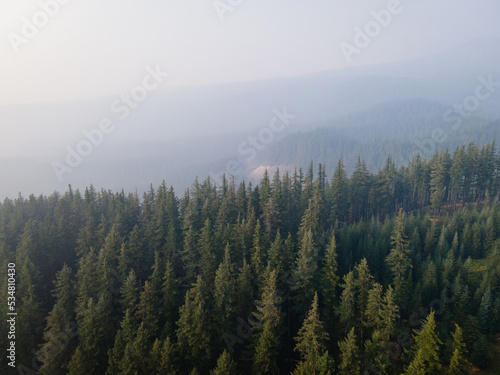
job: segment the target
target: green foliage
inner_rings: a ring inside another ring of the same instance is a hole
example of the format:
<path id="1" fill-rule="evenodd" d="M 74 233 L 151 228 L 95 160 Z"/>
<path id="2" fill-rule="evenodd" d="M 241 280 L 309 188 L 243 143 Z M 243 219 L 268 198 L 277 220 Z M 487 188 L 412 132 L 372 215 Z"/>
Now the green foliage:
<path id="1" fill-rule="evenodd" d="M 414 358 L 408 367 L 405 372 L 405 375 L 424 375 L 428 374 L 426 364 L 423 355 L 423 350 L 421 349 L 419 350 L 418 350 Z"/>
<path id="2" fill-rule="evenodd" d="M 462 332 L 461 328 L 456 324 L 456 329 L 452 336 L 453 337 L 452 352 L 452 356 L 450 360 L 450 364 L 446 372 L 447 375 L 465 375 L 470 374 L 471 370 L 471 363 L 467 360 L 466 355 L 466 347 L 463 341 Z"/>
<path id="3" fill-rule="evenodd" d="M 339 375 L 358 375 L 361 371 L 360 350 L 357 344 L 357 340 L 353 327 L 348 334 L 344 341 L 340 342 L 339 346 L 340 352 L 340 356 Z"/>
<path id="4" fill-rule="evenodd" d="M 156 339 L 151 350 L 150 355 L 151 360 L 149 366 L 151 369 L 151 374 L 156 374 L 171 375 L 178 374 L 174 365 L 174 346 L 172 345 L 169 336 L 163 343 L 158 339 Z"/>
<path id="5" fill-rule="evenodd" d="M 392 271 L 396 296 L 397 301 L 401 304 L 404 298 L 403 293 L 404 284 L 404 279 L 407 272 L 412 266 L 410 256 L 410 251 L 407 240 L 405 236 L 404 217 L 405 216 L 403 210 L 401 209 L 398 216 L 394 233 L 391 239 L 393 247 L 386 259 L 386 261 Z"/>
<path id="6" fill-rule="evenodd" d="M 312 231 L 308 230 L 303 236 L 299 251 L 295 263 L 295 267 L 292 273 L 292 289 L 296 294 L 295 298 L 297 306 L 301 309 L 306 309 L 307 304 L 311 303 L 313 296 L 313 292 L 316 281 L 318 265 L 318 257 L 317 250 L 314 244 Z"/>
<path id="7" fill-rule="evenodd" d="M 328 340 L 328 335 L 323 328 L 323 324 L 320 320 L 320 316 L 318 306 L 318 295 L 315 293 L 312 305 L 301 327 L 295 340 L 297 344 L 295 347 L 295 351 L 299 352 L 302 360 L 299 364 L 300 371 L 311 374 L 316 374 L 320 373 L 320 367 L 321 358 L 324 354 L 326 350 L 326 344 Z"/>
<path id="8" fill-rule="evenodd" d="M 57 273 L 53 294 L 56 299 L 54 306 L 47 319 L 47 325 L 44 334 L 44 343 L 40 349 L 39 356 L 43 360 L 43 364 L 40 370 L 40 374 L 47 374 L 62 375 L 67 373 L 67 368 L 70 357 L 76 346 L 76 338 L 77 334 L 76 329 L 74 307 L 76 298 L 72 276 L 72 270 L 65 264 L 61 271 Z"/>
<path id="9" fill-rule="evenodd" d="M 322 163 L 314 177 L 312 161 L 308 169 L 265 175 L 259 185 L 224 179 L 219 187 L 209 180 L 197 181 L 179 198 L 164 183 L 142 195 L 96 191 L 92 186 L 81 193 L 70 188 L 66 194 L 3 200 L 0 204 L 0 233 L 1 299 L 8 300 L 7 264 L 16 262 L 17 351 L 19 363 L 33 363 L 33 371 L 46 375 L 192 373 L 318 374 L 348 373 L 470 373 L 470 362 L 484 370 L 491 366 L 489 346 L 500 329 L 500 253 L 499 224 L 500 160 L 491 143 L 481 147 L 474 143 L 458 147 L 452 157 L 447 151 L 439 152 L 429 160 L 417 155 L 405 166 L 397 166 L 398 159 L 385 155 L 377 161 L 382 169 L 372 174 L 356 152 L 355 172 L 348 178 L 347 158 L 339 161 L 330 180 Z M 394 358 L 394 343 L 408 347 L 404 334 L 432 308 L 437 310 L 414 335 L 415 343 L 401 358 Z M 5 347 L 9 339 L 1 334 L 0 346 Z M 1 321 L 0 330 L 8 331 L 7 321 Z M 0 305 L 0 313 L 7 314 L 7 304 Z M 6 364 L 6 353 L 0 353 L 2 365 Z M 448 345 L 441 351 L 441 340 Z"/>
<path id="10" fill-rule="evenodd" d="M 253 373 L 258 374 L 274 374 L 278 369 L 276 361 L 279 347 L 280 338 L 281 310 L 279 306 L 281 302 L 276 286 L 276 273 L 274 270 L 269 272 L 267 279 L 263 288 L 261 299 L 256 302 L 257 310 L 254 314 L 255 320 L 253 324 L 255 348 L 253 358 Z"/>
<path id="11" fill-rule="evenodd" d="M 225 350 L 218 359 L 217 362 L 217 367 L 209 373 L 211 374 L 209 375 L 237 375 L 238 373 L 236 364 L 231 357 L 231 355 Z"/>
<path id="12" fill-rule="evenodd" d="M 439 372 L 441 367 L 440 363 L 439 350 L 442 343 L 437 336 L 436 330 L 435 313 L 431 312 L 427 317 L 423 324 L 422 328 L 418 331 L 415 331 L 414 338 L 415 342 L 411 350 L 414 354 L 413 359 L 406 373 L 419 374 L 423 363 L 425 371 L 424 374 L 435 374 Z"/>
<path id="13" fill-rule="evenodd" d="M 233 266 L 231 262 L 229 244 L 227 244 L 223 261 L 216 272 L 215 281 L 215 288 L 214 295 L 216 308 L 217 312 L 216 316 L 219 323 L 219 328 L 222 333 L 229 329 L 230 322 L 233 317 L 235 304 L 235 287 L 233 273 Z"/>
<path id="14" fill-rule="evenodd" d="M 354 273 L 352 271 L 344 276 L 344 284 L 342 285 L 343 291 L 342 291 L 340 304 L 338 312 L 340 319 L 340 321 L 343 326 L 345 331 L 348 332 L 355 323 L 355 301 L 356 301 L 354 277 Z"/>
<path id="15" fill-rule="evenodd" d="M 179 327 L 177 331 L 178 343 L 179 347 L 186 353 L 188 359 L 201 368 L 203 368 L 208 364 L 211 354 L 210 335 L 209 326 L 210 328 L 209 318 L 207 313 L 205 300 L 202 293 L 204 287 L 202 277 L 198 276 L 197 281 L 186 294 L 184 304 L 180 309 L 180 317 L 177 323 Z"/>

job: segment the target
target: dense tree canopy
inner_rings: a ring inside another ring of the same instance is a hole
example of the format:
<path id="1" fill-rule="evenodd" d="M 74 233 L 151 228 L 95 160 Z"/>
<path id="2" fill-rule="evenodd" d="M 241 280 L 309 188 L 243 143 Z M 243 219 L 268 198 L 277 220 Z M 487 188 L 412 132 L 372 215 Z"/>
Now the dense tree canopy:
<path id="1" fill-rule="evenodd" d="M 500 161 L 493 143 L 481 147 L 474 143 L 438 153 L 429 160 L 416 156 L 406 165 L 397 168 L 390 156 L 381 170 L 371 174 L 361 158 L 349 178 L 340 159 L 330 180 L 321 164 L 315 179 L 313 165 L 305 172 L 265 174 L 259 185 L 224 179 L 220 186 L 198 179 L 180 198 L 164 183 L 141 197 L 90 188 L 52 195 L 4 200 L 0 205 L 0 263 L 2 267 L 2 301 L 7 301 L 7 264 L 16 263 L 18 329 L 16 362 L 23 373 L 60 374 L 350 374 L 369 373 L 392 374 L 467 374 L 471 367 L 491 368 L 495 335 L 500 333 Z M 9 367 L 5 351 L 1 352 L 2 374 L 19 373 Z M 0 347 L 7 347 L 7 322 L 1 321 Z M 6 317 L 6 303 L 0 305 L 0 312 Z"/>

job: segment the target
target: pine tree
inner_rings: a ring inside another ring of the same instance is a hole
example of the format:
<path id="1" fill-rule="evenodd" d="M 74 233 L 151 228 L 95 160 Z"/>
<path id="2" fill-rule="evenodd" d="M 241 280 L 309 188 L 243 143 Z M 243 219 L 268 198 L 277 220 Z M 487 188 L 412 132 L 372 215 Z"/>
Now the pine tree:
<path id="1" fill-rule="evenodd" d="M 200 273 L 203 279 L 207 291 L 212 289 L 214 277 L 216 269 L 216 256 L 213 241 L 211 225 L 210 220 L 206 219 L 205 223 L 200 233 L 197 246 L 199 250 L 200 256 L 200 263 L 201 271 Z"/>
<path id="2" fill-rule="evenodd" d="M 481 227 L 478 222 L 477 222 L 472 225 L 472 257 L 476 259 L 479 259 L 484 258 L 485 255 L 484 252 Z"/>
<path id="3" fill-rule="evenodd" d="M 173 364 L 174 354 L 173 352 L 174 348 L 170 341 L 170 337 L 166 337 L 168 338 L 163 342 L 158 339 L 156 339 L 151 350 L 150 355 L 150 373 L 153 374 L 173 375 L 177 374 L 176 370 Z"/>
<path id="4" fill-rule="evenodd" d="M 347 336 L 343 341 L 339 343 L 340 355 L 339 375 L 359 375 L 361 372 L 361 368 L 360 351 L 356 341 L 357 339 L 353 327 Z"/>
<path id="5" fill-rule="evenodd" d="M 421 349 L 419 350 L 418 350 L 414 358 L 408 367 L 405 372 L 405 375 L 423 375 L 430 374 L 426 369 L 426 364 L 423 357 L 423 350 Z"/>
<path id="6" fill-rule="evenodd" d="M 253 358 L 253 374 L 273 374 L 278 370 L 276 361 L 280 343 L 279 337 L 280 335 L 281 313 L 280 305 L 281 299 L 278 295 L 277 287 L 276 273 L 274 270 L 269 272 L 259 301 L 256 300 L 257 310 L 254 314 L 255 320 L 252 324 L 255 346 Z"/>
<path id="7" fill-rule="evenodd" d="M 297 343 L 294 350 L 300 353 L 301 361 L 299 364 L 300 372 L 310 374 L 319 374 L 320 370 L 319 366 L 321 357 L 323 356 L 326 350 L 326 344 L 328 340 L 328 335 L 324 329 L 320 317 L 318 306 L 318 294 L 315 292 L 312 305 L 301 327 L 295 340 Z"/>
<path id="8" fill-rule="evenodd" d="M 381 311 L 382 327 L 382 331 L 386 336 L 388 340 L 391 335 L 395 334 L 397 322 L 399 319 L 399 309 L 395 301 L 394 291 L 390 285 L 387 290 L 383 299 L 383 303 Z"/>
<path id="9" fill-rule="evenodd" d="M 412 368 L 416 368 L 416 364 L 420 364 L 421 360 L 425 365 L 425 374 L 433 375 L 440 371 L 439 350 L 439 346 L 442 344 L 436 333 L 436 325 L 433 311 L 427 317 L 420 331 L 415 331 L 414 338 L 415 342 L 411 350 L 415 353 L 412 362 L 418 361 Z M 422 359 L 418 359 L 420 355 Z"/>
<path id="10" fill-rule="evenodd" d="M 374 283 L 372 288 L 369 293 L 367 303 L 365 314 L 366 318 L 366 325 L 369 327 L 373 327 L 378 330 L 381 329 L 384 317 L 382 313 L 383 306 L 382 295 L 383 287 L 378 283 Z"/>
<path id="11" fill-rule="evenodd" d="M 463 232 L 462 233 L 462 245 L 464 248 L 464 257 L 466 258 L 470 256 L 473 256 L 474 252 L 473 237 L 473 233 L 469 223 L 467 223 L 464 228 Z"/>
<path id="12" fill-rule="evenodd" d="M 337 291 L 339 280 L 339 275 L 337 257 L 338 257 L 336 247 L 335 233 L 333 231 L 330 244 L 326 254 L 325 264 L 322 270 L 322 286 L 321 290 L 325 307 L 325 311 L 333 311 L 338 299 Z M 333 316 L 329 316 L 330 323 L 334 319 Z"/>
<path id="13" fill-rule="evenodd" d="M 118 261 L 120 253 L 121 248 L 123 243 L 123 238 L 120 237 L 117 225 L 115 223 L 111 229 L 109 233 L 105 236 L 102 251 L 106 260 L 106 262 L 110 268 L 114 269 L 118 269 Z"/>
<path id="14" fill-rule="evenodd" d="M 281 237 L 280 231 L 278 230 L 275 238 L 269 250 L 268 257 L 268 263 L 272 269 L 274 269 L 277 271 L 278 277 L 282 275 L 284 266 L 286 260 L 285 258 L 286 254 L 284 250 L 283 241 Z"/>
<path id="15" fill-rule="evenodd" d="M 211 355 L 211 349 L 210 340 L 211 336 L 209 328 L 210 326 L 209 318 L 206 309 L 203 294 L 204 285 L 202 277 L 198 276 L 196 284 L 186 293 L 184 305 L 180 309 L 180 317 L 177 323 L 178 327 L 177 334 L 179 347 L 186 354 L 185 358 L 200 368 L 206 368 Z"/>
<path id="16" fill-rule="evenodd" d="M 375 329 L 372 334 L 371 339 L 368 339 L 365 344 L 365 348 L 363 353 L 364 363 L 364 369 L 365 373 L 369 373 L 388 374 L 390 364 L 391 366 L 388 354 L 388 349 L 389 341 L 385 335 L 379 330 Z"/>
<path id="17" fill-rule="evenodd" d="M 488 217 L 486 224 L 485 232 L 484 249 L 486 254 L 489 254 L 493 249 L 496 238 L 496 230 L 494 218 L 494 214 L 492 214 L 492 215 Z M 494 213 L 493 209 L 492 212 Z"/>
<path id="18" fill-rule="evenodd" d="M 229 244 L 227 244 L 223 261 L 216 272 L 215 281 L 215 287 L 214 294 L 216 310 L 216 318 L 218 322 L 218 329 L 221 334 L 228 331 L 233 317 L 235 301 L 235 290 L 233 276 L 233 266 L 231 261 Z"/>
<path id="19" fill-rule="evenodd" d="M 29 363 L 33 356 L 30 351 L 38 345 L 42 336 L 43 318 L 39 300 L 36 282 L 39 277 L 39 273 L 31 261 L 29 256 L 26 256 L 22 267 L 18 277 L 19 283 L 16 295 L 18 300 L 17 305 L 17 312 L 16 323 L 17 329 L 16 336 L 18 339 L 16 343 L 18 348 L 16 353 L 20 363 Z"/>
<path id="20" fill-rule="evenodd" d="M 140 301 L 137 307 L 136 317 L 139 322 L 143 323 L 147 332 L 152 335 L 155 335 L 158 329 L 158 323 L 159 321 L 157 305 L 158 307 L 158 301 L 154 293 L 152 283 L 149 281 L 145 281 L 144 288 L 140 295 Z"/>
<path id="21" fill-rule="evenodd" d="M 350 193 L 349 200 L 351 208 L 351 221 L 357 221 L 367 216 L 369 188 L 369 174 L 365 162 L 361 160 L 361 158 L 358 154 L 358 158 L 356 163 L 354 172 L 352 174 L 350 181 Z"/>
<path id="22" fill-rule="evenodd" d="M 326 352 L 321 356 L 316 365 L 315 363 L 316 372 L 310 372 L 310 368 L 306 362 L 299 362 L 297 366 L 292 373 L 292 375 L 307 375 L 311 374 L 326 375 L 333 375 L 335 370 L 334 359 L 329 355 L 328 351 L 324 351 Z"/>
<path id="23" fill-rule="evenodd" d="M 364 327 L 367 325 L 365 313 L 368 305 L 368 298 L 371 288 L 373 284 L 373 277 L 370 272 L 366 259 L 367 258 L 363 258 L 359 264 L 355 266 L 356 275 L 355 282 L 355 286 L 357 291 L 357 295 L 356 306 L 359 311 L 359 323 L 360 335 L 361 349 L 364 345 Z"/>
<path id="24" fill-rule="evenodd" d="M 303 215 L 301 221 L 298 233 L 297 234 L 298 241 L 301 242 L 309 230 L 310 232 L 311 230 L 313 238 L 317 238 L 321 232 L 323 220 L 323 216 L 324 206 L 323 199 L 320 193 L 319 182 L 318 180 L 314 186 L 313 194 Z"/>
<path id="25" fill-rule="evenodd" d="M 340 303 L 339 310 L 340 321 L 343 327 L 345 332 L 348 332 L 353 326 L 355 322 L 355 303 L 356 299 L 354 278 L 354 274 L 352 271 L 343 277 L 344 283 L 342 286 L 343 290 L 341 295 L 341 299 Z"/>
<path id="26" fill-rule="evenodd" d="M 56 302 L 47 319 L 47 325 L 44 334 L 44 343 L 39 352 L 39 357 L 43 359 L 43 364 L 39 372 L 45 375 L 65 375 L 67 372 L 67 367 L 72 354 L 75 349 L 77 332 L 76 331 L 74 307 L 76 299 L 71 270 L 66 264 L 57 274 L 53 294 L 56 299 Z"/>
<path id="27" fill-rule="evenodd" d="M 209 375 L 237 375 L 238 373 L 236 364 L 231 357 L 231 356 L 225 349 L 224 351 L 220 356 L 217 361 L 217 367 L 209 373 L 211 374 Z"/>
<path id="28" fill-rule="evenodd" d="M 119 261 L 119 268 L 120 274 L 127 275 L 131 269 L 134 269 L 136 276 L 140 278 L 143 276 L 143 267 L 144 267 L 142 234 L 140 229 L 138 225 L 135 225 L 131 232 L 129 234 L 127 243 L 122 245 L 120 250 Z"/>
<path id="29" fill-rule="evenodd" d="M 92 298 L 94 301 L 98 300 L 100 294 L 108 290 L 108 271 L 105 262 L 100 261 L 93 248 L 88 253 L 79 260 L 79 266 L 77 274 L 77 286 L 76 286 L 78 294 L 76 305 L 77 319 L 78 324 L 80 324 L 82 313 L 87 309 L 89 300 Z"/>
<path id="30" fill-rule="evenodd" d="M 260 222 L 261 221 L 257 220 L 254 231 L 253 240 L 253 246 L 251 252 L 251 265 L 253 270 L 254 276 L 254 280 L 256 280 L 257 284 L 261 285 L 264 280 L 264 274 L 265 266 L 264 266 L 266 259 L 264 251 L 261 230 Z"/>
<path id="31" fill-rule="evenodd" d="M 457 199 L 463 199 L 464 195 L 464 181 L 465 157 L 465 146 L 458 146 L 455 151 L 453 157 L 452 165 L 450 169 L 451 186 L 453 190 L 454 206 L 455 206 Z"/>
<path id="32" fill-rule="evenodd" d="M 423 293 L 422 291 L 423 299 L 423 303 L 426 305 L 431 302 L 433 298 L 437 295 L 438 291 L 437 278 L 437 273 L 436 266 L 433 260 L 429 258 L 425 263 L 422 277 L 422 281 Z"/>
<path id="33" fill-rule="evenodd" d="M 127 278 L 123 284 L 121 290 L 121 305 L 122 311 L 130 310 L 131 314 L 135 314 L 137 307 L 138 303 L 139 289 L 139 284 L 134 270 L 132 268 Z"/>
<path id="34" fill-rule="evenodd" d="M 149 368 L 149 349 L 152 345 L 151 340 L 151 334 L 142 322 L 137 332 L 137 335 L 133 341 L 128 343 L 125 348 L 124 355 L 121 365 L 122 373 L 129 374 L 135 374 L 139 375 Z"/>
<path id="35" fill-rule="evenodd" d="M 90 368 L 90 364 L 86 360 L 83 353 L 81 348 L 77 347 L 74 353 L 68 366 L 68 371 L 69 369 L 68 375 L 86 375 L 91 374 L 93 370 Z"/>
<path id="36" fill-rule="evenodd" d="M 430 183 L 431 189 L 431 202 L 435 217 L 441 208 L 444 198 L 445 200 L 446 190 L 449 178 L 448 172 L 451 162 L 448 151 L 444 152 L 441 151 L 439 155 L 435 154 L 431 161 L 431 179 Z"/>
<path id="37" fill-rule="evenodd" d="M 183 249 L 181 255 L 183 266 L 186 276 L 186 280 L 189 284 L 189 282 L 194 282 L 196 278 L 199 273 L 199 251 L 196 244 L 196 234 L 195 230 L 191 224 L 187 230 L 185 234 L 184 239 Z"/>
<path id="38" fill-rule="evenodd" d="M 103 293 L 96 304 L 91 297 L 86 307 L 81 313 L 81 326 L 79 323 L 79 344 L 75 353 L 72 357 L 68 367 L 70 375 L 78 375 L 98 373 L 104 373 L 106 368 L 106 358 L 108 350 L 112 344 L 110 314 L 111 314 L 109 298 Z M 85 371 L 81 372 L 83 368 Z"/>
<path id="39" fill-rule="evenodd" d="M 281 228 L 283 224 L 283 215 L 284 207 L 282 185 L 279 173 L 279 167 L 275 172 L 271 186 L 271 194 L 263 207 L 263 224 L 265 232 L 266 244 L 270 244 L 272 237 L 274 237 L 277 230 Z"/>
<path id="40" fill-rule="evenodd" d="M 130 310 L 131 309 L 126 310 L 124 318 L 120 324 L 120 328 L 115 337 L 113 348 L 108 350 L 108 367 L 105 375 L 117 375 L 121 374 L 123 367 L 123 359 L 127 345 L 132 343 L 135 337 L 136 329 L 135 320 Z"/>
<path id="41" fill-rule="evenodd" d="M 405 236 L 404 229 L 404 214 L 402 209 L 401 209 L 398 216 L 394 233 L 391 238 L 393 247 L 386 259 L 387 262 L 393 274 L 396 299 L 401 306 L 404 297 L 404 282 L 406 273 L 411 267 L 410 251 L 408 246 L 408 242 Z"/>
<path id="42" fill-rule="evenodd" d="M 297 255 L 296 264 L 295 268 L 292 273 L 292 289 L 296 294 L 295 298 L 297 307 L 301 310 L 307 309 L 305 308 L 312 300 L 316 283 L 318 255 L 317 250 L 314 244 L 311 230 L 307 231 L 302 240 L 300 249 Z"/>
<path id="43" fill-rule="evenodd" d="M 167 261 L 165 267 L 161 292 L 161 297 L 160 304 L 164 322 L 163 336 L 168 336 L 173 334 L 175 322 L 177 317 L 178 297 L 178 282 L 175 276 L 173 264 L 169 261 Z"/>
<path id="44" fill-rule="evenodd" d="M 481 333 L 488 333 L 490 326 L 490 314 L 492 303 L 491 288 L 488 286 L 482 297 L 478 313 L 478 322 Z"/>
<path id="45" fill-rule="evenodd" d="M 254 292 L 254 288 L 252 276 L 252 272 L 249 264 L 243 259 L 243 266 L 238 270 L 238 274 L 236 282 L 236 295 L 237 311 L 244 316 L 248 316 L 253 308 Z"/>
<path id="46" fill-rule="evenodd" d="M 466 375 L 470 374 L 471 366 L 469 362 L 466 357 L 466 347 L 463 341 L 461 328 L 456 324 L 455 327 L 455 331 L 452 335 L 453 339 L 452 350 L 452 356 L 450 361 L 450 365 L 446 372 L 447 375 Z"/>
<path id="47" fill-rule="evenodd" d="M 332 212 L 330 216 L 330 221 L 334 224 L 337 220 L 342 222 L 347 220 L 348 214 L 348 204 L 349 200 L 348 183 L 347 175 L 344 167 L 343 158 L 341 158 L 338 163 L 337 167 L 332 177 L 330 199 L 332 207 Z"/>

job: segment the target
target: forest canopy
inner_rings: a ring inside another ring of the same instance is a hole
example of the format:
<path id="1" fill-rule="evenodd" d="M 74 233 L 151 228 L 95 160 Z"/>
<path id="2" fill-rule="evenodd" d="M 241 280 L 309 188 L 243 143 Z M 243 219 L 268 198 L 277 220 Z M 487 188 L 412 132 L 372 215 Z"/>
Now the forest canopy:
<path id="1" fill-rule="evenodd" d="M 209 179 L 197 181 L 179 197 L 165 182 L 141 196 L 88 188 L 83 191 L 70 189 L 62 194 L 4 200 L 0 205 L 0 260 L 3 286 L 0 293 L 3 302 L 8 300 L 7 265 L 15 262 L 17 290 L 17 371 L 8 367 L 7 351 L 0 354 L 4 374 L 86 375 L 157 374 L 469 374 L 472 366 L 488 371 L 500 362 L 495 336 L 500 333 L 500 160 L 493 142 L 483 146 L 473 143 L 457 147 L 454 152 L 438 151 L 429 161 L 417 155 L 406 165 L 397 167 L 390 155 L 381 170 L 373 174 L 360 157 L 349 177 L 340 158 L 331 177 L 326 176 L 325 164 L 269 176 L 267 171 L 258 185 L 224 178 L 218 187 Z M 8 321 L 0 320 L 0 347 L 8 347 Z M 1 303 L 0 312 L 5 318 L 8 304 Z"/>

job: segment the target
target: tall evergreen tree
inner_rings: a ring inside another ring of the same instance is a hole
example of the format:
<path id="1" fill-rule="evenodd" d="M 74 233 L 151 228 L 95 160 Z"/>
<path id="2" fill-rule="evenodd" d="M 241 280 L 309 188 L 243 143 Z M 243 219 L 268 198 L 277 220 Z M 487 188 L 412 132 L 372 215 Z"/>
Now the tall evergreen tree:
<path id="1" fill-rule="evenodd" d="M 353 327 L 350 331 L 345 339 L 339 344 L 340 352 L 340 356 L 339 375 L 357 375 L 361 373 L 361 363 L 360 350 L 357 344 L 357 339 Z"/>
<path id="2" fill-rule="evenodd" d="M 328 340 L 328 334 L 324 329 L 320 317 L 318 305 L 318 294 L 315 292 L 312 305 L 301 327 L 295 340 L 297 343 L 294 350 L 300 353 L 301 361 L 298 365 L 297 374 L 320 374 L 320 369 L 321 357 L 325 354 L 326 348 L 326 344 Z"/>
<path id="3" fill-rule="evenodd" d="M 359 311 L 359 325 L 361 348 L 363 348 L 364 340 L 364 329 L 367 324 L 366 315 L 365 315 L 368 304 L 368 300 L 371 288 L 373 284 L 373 277 L 370 272 L 366 259 L 367 258 L 363 258 L 359 264 L 355 266 L 356 275 L 355 284 L 357 291 L 357 297 L 356 306 Z"/>
<path id="4" fill-rule="evenodd" d="M 58 273 L 55 282 L 55 288 L 53 292 L 56 302 L 47 319 L 47 325 L 44 334 L 44 343 L 39 351 L 39 357 L 44 361 L 39 373 L 46 375 L 65 375 L 68 371 L 67 367 L 72 354 L 76 346 L 77 333 L 76 328 L 74 306 L 76 299 L 71 270 L 66 264 Z"/>
<path id="5" fill-rule="evenodd" d="M 457 325 L 455 325 L 455 331 L 452 335 L 453 339 L 452 350 L 452 356 L 450 361 L 450 365 L 446 372 L 447 375 L 465 375 L 470 374 L 471 370 L 471 366 L 470 362 L 466 359 L 466 347 L 463 341 L 462 332 L 461 328 Z"/>
<path id="6" fill-rule="evenodd" d="M 159 316 L 157 307 L 159 306 L 159 303 L 153 289 L 152 283 L 149 281 L 145 281 L 144 288 L 140 295 L 140 300 L 139 304 L 137 308 L 136 316 L 138 321 L 144 324 L 144 329 L 149 335 L 154 336 L 158 329 Z"/>
<path id="7" fill-rule="evenodd" d="M 226 246 L 224 259 L 217 270 L 215 278 L 215 287 L 214 294 L 216 310 L 216 319 L 218 323 L 218 330 L 222 337 L 222 335 L 229 330 L 233 317 L 235 305 L 235 289 L 233 273 L 233 265 L 231 261 L 229 243 Z"/>
<path id="8" fill-rule="evenodd" d="M 397 218 L 395 231 L 391 239 L 393 247 L 386 259 L 387 262 L 393 274 L 394 281 L 394 287 L 398 304 L 401 306 L 404 299 L 404 283 L 407 271 L 412 267 L 410 256 L 410 252 L 404 230 L 404 214 L 402 209 L 401 209 Z"/>
<path id="9" fill-rule="evenodd" d="M 137 307 L 139 298 L 139 285 L 134 269 L 130 270 L 130 271 L 128 276 L 121 288 L 121 305 L 122 311 L 128 310 L 133 314 L 135 314 Z"/>
<path id="10" fill-rule="evenodd" d="M 340 277 L 339 276 L 338 263 L 337 258 L 338 256 L 336 246 L 335 234 L 333 231 L 332 234 L 330 244 L 326 252 L 324 268 L 322 270 L 322 287 L 324 303 L 327 308 L 330 309 L 333 307 L 338 297 L 337 294 L 337 289 Z"/>
<path id="11" fill-rule="evenodd" d="M 113 348 L 109 349 L 108 354 L 108 367 L 106 371 L 106 375 L 118 375 L 122 373 L 123 367 L 123 359 L 127 345 L 132 344 L 135 337 L 136 328 L 135 320 L 130 310 L 126 310 L 124 318 L 120 324 L 120 328 L 115 337 Z"/>
<path id="12" fill-rule="evenodd" d="M 355 322 L 356 292 L 355 287 L 354 274 L 352 271 L 343 277 L 344 283 L 342 286 L 343 290 L 341 296 L 340 304 L 338 312 L 340 318 L 340 322 L 344 328 L 344 332 L 348 332 L 353 326 Z"/>
<path id="13" fill-rule="evenodd" d="M 343 157 L 338 162 L 337 167 L 332 177 L 330 199 L 332 207 L 332 211 L 330 216 L 330 220 L 333 224 L 337 221 L 343 222 L 347 220 L 348 216 L 348 206 L 349 198 L 348 183 L 347 174 L 344 166 Z"/>
<path id="14" fill-rule="evenodd" d="M 292 290 L 296 293 L 295 298 L 297 307 L 302 310 L 305 310 L 307 305 L 312 301 L 313 295 L 313 291 L 315 287 L 317 275 L 317 270 L 318 256 L 316 246 L 315 248 L 311 229 L 307 231 L 302 240 L 300 249 L 295 264 L 295 268 L 292 273 Z"/>
<path id="15" fill-rule="evenodd" d="M 182 351 L 187 354 L 185 358 L 197 367 L 202 368 L 206 368 L 209 362 L 211 354 L 211 343 L 210 323 L 208 314 L 206 310 L 206 303 L 203 294 L 204 285 L 202 277 L 198 276 L 196 284 L 186 293 L 184 305 L 180 309 L 180 316 L 177 324 L 179 328 L 177 329 L 178 344 Z"/>
<path id="16" fill-rule="evenodd" d="M 415 332 L 414 338 L 415 342 L 411 350 L 415 353 L 411 365 L 410 363 L 410 368 L 415 368 L 417 364 L 419 368 L 422 361 L 425 365 L 425 374 L 435 374 L 439 372 L 441 367 L 440 363 L 439 350 L 440 345 L 442 344 L 436 333 L 436 324 L 433 311 L 427 317 L 421 329 Z"/>
<path id="17" fill-rule="evenodd" d="M 34 265 L 31 261 L 29 256 L 26 256 L 18 277 L 19 282 L 17 291 L 16 322 L 17 329 L 16 336 L 19 339 L 16 341 L 18 349 L 16 353 L 20 363 L 29 363 L 33 357 L 31 350 L 36 348 L 40 341 L 43 331 L 43 318 L 39 296 L 36 283 L 39 276 L 38 272 Z"/>
<path id="18" fill-rule="evenodd" d="M 111 345 L 112 336 L 110 299 L 103 293 L 96 304 L 91 297 L 86 307 L 81 313 L 81 325 L 79 325 L 79 343 L 77 349 L 68 366 L 69 371 L 69 375 L 80 375 L 98 373 L 105 373 L 107 360 L 107 352 Z"/>
<path id="19" fill-rule="evenodd" d="M 174 265 L 169 261 L 167 261 L 165 267 L 161 292 L 161 298 L 160 302 L 162 314 L 162 323 L 164 326 L 162 336 L 170 336 L 175 331 L 175 321 L 177 317 L 177 307 L 179 304 L 179 284 L 174 273 Z"/>
<path id="20" fill-rule="evenodd" d="M 238 373 L 236 364 L 231 357 L 231 356 L 225 349 L 223 353 L 222 353 L 217 361 L 217 367 L 209 373 L 211 374 L 209 375 L 237 375 Z"/>
<path id="21" fill-rule="evenodd" d="M 171 344 L 170 337 L 166 337 L 168 338 L 163 342 L 158 339 L 156 339 L 151 350 L 150 355 L 150 362 L 151 374 L 174 375 L 178 373 L 174 365 L 174 346 Z"/>
<path id="22" fill-rule="evenodd" d="M 261 299 L 256 302 L 257 310 L 254 314 L 255 320 L 252 326 L 254 333 L 254 343 L 255 343 L 252 368 L 254 374 L 274 374 L 278 370 L 277 361 L 277 357 L 280 345 L 281 318 L 281 299 L 276 288 L 277 284 L 276 272 L 274 270 L 269 272 L 264 286 L 262 290 Z"/>

